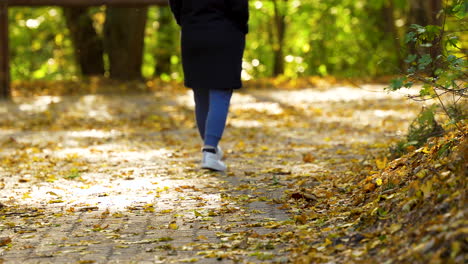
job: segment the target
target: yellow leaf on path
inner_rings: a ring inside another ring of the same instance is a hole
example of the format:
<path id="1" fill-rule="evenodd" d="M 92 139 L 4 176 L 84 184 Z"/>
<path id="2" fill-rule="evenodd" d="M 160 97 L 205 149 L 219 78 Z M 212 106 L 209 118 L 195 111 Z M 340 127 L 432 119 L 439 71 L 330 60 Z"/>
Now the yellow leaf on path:
<path id="1" fill-rule="evenodd" d="M 189 263 L 198 262 L 198 258 L 185 258 L 187 259 L 183 259 L 177 260 L 180 262 L 185 263 Z"/>
<path id="2" fill-rule="evenodd" d="M 298 181 L 293 185 L 298 186 L 302 186 L 309 181 L 311 180 L 308 179 L 305 179 Z"/>
<path id="3" fill-rule="evenodd" d="M 63 200 L 59 199 L 56 199 L 48 201 L 49 204 L 61 203 L 65 202 Z"/>
<path id="4" fill-rule="evenodd" d="M 323 246 L 325 247 L 332 244 L 332 241 L 328 238 L 326 238 L 324 243 Z"/>
<path id="5" fill-rule="evenodd" d="M 392 234 L 398 231 L 402 228 L 402 225 L 400 224 L 395 223 L 391 225 L 390 228 L 390 233 Z"/>
<path id="6" fill-rule="evenodd" d="M 242 140 L 238 142 L 235 147 L 240 150 L 241 150 L 245 149 L 245 145 L 244 140 L 243 142 Z"/>
<path id="7" fill-rule="evenodd" d="M 421 152 L 428 154 L 431 153 L 429 149 L 428 150 L 427 146 L 423 147 L 422 147 L 414 151 L 418 153 Z"/>
<path id="8" fill-rule="evenodd" d="M 116 218 L 120 218 L 124 216 L 121 212 L 116 212 L 111 215 Z"/>
<path id="9" fill-rule="evenodd" d="M 379 179 L 376 179 L 376 182 L 377 186 L 381 186 L 383 182 L 381 178 L 377 178 Z"/>
<path id="10" fill-rule="evenodd" d="M 372 183 L 369 183 L 364 186 L 364 191 L 369 192 L 371 192 L 375 190 L 376 186 L 376 185 Z"/>
<path id="11" fill-rule="evenodd" d="M 346 249 L 346 246 L 343 244 L 339 244 L 335 246 L 335 250 L 342 251 Z"/>
<path id="12" fill-rule="evenodd" d="M 173 223 L 169 224 L 168 228 L 169 226 L 169 229 L 176 230 L 179 228 L 177 224 L 176 223 Z"/>
<path id="13" fill-rule="evenodd" d="M 375 159 L 375 161 L 377 168 L 381 170 L 385 168 L 387 164 L 388 161 L 387 157 L 382 158 L 384 159 Z"/>
<path id="14" fill-rule="evenodd" d="M 203 235 L 199 235 L 197 238 L 197 239 L 202 240 L 208 240 L 208 238 L 207 237 Z"/>
<path id="15" fill-rule="evenodd" d="M 144 211 L 147 212 L 154 212 L 155 210 L 154 205 L 152 204 L 146 204 L 144 207 Z"/>
<path id="16" fill-rule="evenodd" d="M 307 163 L 311 163 L 315 161 L 315 157 L 310 153 L 308 153 L 304 155 L 303 158 L 303 162 Z"/>
<path id="17" fill-rule="evenodd" d="M 203 217 L 203 215 L 199 212 L 196 210 L 194 210 L 194 213 L 196 217 Z"/>
<path id="18" fill-rule="evenodd" d="M 48 175 L 47 176 L 46 181 L 49 182 L 53 182 L 57 180 L 57 179 L 56 175 L 50 174 Z"/>

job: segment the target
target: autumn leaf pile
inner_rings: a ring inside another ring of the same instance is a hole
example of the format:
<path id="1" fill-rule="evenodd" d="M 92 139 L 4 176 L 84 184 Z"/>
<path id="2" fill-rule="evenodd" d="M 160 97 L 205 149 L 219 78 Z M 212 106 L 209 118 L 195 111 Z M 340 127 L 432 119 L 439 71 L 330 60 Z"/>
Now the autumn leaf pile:
<path id="1" fill-rule="evenodd" d="M 297 249 L 295 261 L 299 263 L 324 263 L 338 259 L 340 263 L 344 263 L 356 261 L 364 263 L 465 263 L 467 248 L 466 240 L 467 226 L 466 187 L 468 148 L 467 138 L 459 131 L 453 131 L 440 138 L 432 138 L 425 146 L 391 162 L 380 170 L 367 177 L 356 176 L 345 177 L 345 184 L 342 179 L 328 187 L 336 191 L 324 199 L 313 198 L 317 188 L 309 188 L 304 194 L 293 193 L 289 197 L 301 200 L 301 214 L 296 216 L 296 221 L 306 232 L 297 232 Z M 324 211 L 324 206 L 326 214 L 316 212 Z"/>

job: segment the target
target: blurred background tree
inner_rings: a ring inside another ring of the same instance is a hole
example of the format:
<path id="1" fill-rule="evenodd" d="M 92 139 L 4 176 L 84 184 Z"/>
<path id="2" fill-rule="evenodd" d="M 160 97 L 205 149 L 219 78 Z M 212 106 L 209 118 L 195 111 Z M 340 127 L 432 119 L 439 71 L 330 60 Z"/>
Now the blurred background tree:
<path id="1" fill-rule="evenodd" d="M 63 13 L 69 32 L 71 38 L 74 45 L 74 50 L 75 58 L 83 76 L 104 75 L 105 72 L 103 59 L 104 51 L 102 37 L 98 35 L 93 25 L 93 21 L 91 17 L 88 13 L 88 8 L 77 7 L 73 8 L 68 7 L 63 9 Z"/>
<path id="2" fill-rule="evenodd" d="M 106 10 L 106 17 L 104 25 L 104 45 L 109 61 L 109 75 L 111 79 L 124 80 L 124 81 L 142 79 L 141 71 L 143 60 L 144 41 L 145 33 L 145 28 L 147 20 L 147 8 L 134 8 L 108 7 Z"/>
<path id="3" fill-rule="evenodd" d="M 375 77 L 399 74 L 404 71 L 404 60 L 413 48 L 405 43 L 405 34 L 410 31 L 411 24 L 427 25 L 440 23 L 439 11 L 442 7 L 442 0 L 377 0 L 371 1 L 353 0 L 251 0 L 251 19 L 243 72 L 244 79 L 282 76 L 293 78 L 310 76 L 363 77 Z M 135 9 L 97 7 L 87 8 L 67 8 L 43 7 L 39 8 L 10 8 L 10 21 L 12 64 L 12 79 L 17 80 L 46 79 L 50 80 L 73 79 L 95 75 L 109 77 L 113 79 L 128 80 L 157 77 L 167 81 L 182 79 L 179 48 L 179 31 L 167 6 Z M 450 30 L 459 32 L 462 47 L 467 44 L 466 32 L 460 29 L 458 25 L 447 23 Z"/>

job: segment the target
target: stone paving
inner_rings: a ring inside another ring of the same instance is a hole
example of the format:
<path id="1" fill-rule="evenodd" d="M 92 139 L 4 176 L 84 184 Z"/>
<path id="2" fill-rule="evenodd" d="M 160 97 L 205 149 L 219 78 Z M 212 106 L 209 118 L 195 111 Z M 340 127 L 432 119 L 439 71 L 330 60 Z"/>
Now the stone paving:
<path id="1" fill-rule="evenodd" d="M 342 161 L 352 158 L 336 151 L 358 143 L 374 144 L 383 140 L 379 128 L 388 125 L 388 120 L 405 124 L 413 117 L 403 108 L 397 117 L 391 117 L 393 109 L 379 110 L 386 100 L 394 100 L 407 105 L 401 97 L 381 93 L 375 94 L 347 87 L 348 97 L 338 88 L 334 93 L 325 91 L 280 91 L 275 94 L 268 91 L 249 92 L 235 95 L 227 132 L 223 142 L 230 168 L 226 174 L 203 171 L 198 168 L 200 146 L 193 126 L 156 131 L 141 128 L 131 129 L 70 129 L 1 129 L 0 136 L 4 139 L 0 148 L 1 168 L 0 203 L 4 206 L 0 220 L 0 263 L 264 263 L 289 263 L 285 233 L 284 221 L 290 221 L 290 214 L 281 208 L 287 187 L 287 178 L 296 175 L 319 175 L 325 171 L 343 171 L 348 168 Z M 113 98 L 115 104 L 151 105 L 144 97 L 134 96 L 123 101 Z M 311 152 L 324 158 L 313 163 L 303 163 L 303 155 Z M 346 136 L 341 126 L 357 125 L 365 126 Z M 190 106 L 188 95 L 172 101 Z M 4 121 L 12 116 L 0 110 L 0 119 Z M 354 103 L 348 111 L 342 102 Z M 159 109 L 173 107 L 169 101 Z M 286 111 L 297 116 L 288 117 L 281 112 Z M 387 140 L 398 135 L 383 135 Z M 264 114 L 263 119 L 255 118 L 258 113 Z M 152 104 L 162 104 L 163 99 Z"/>
<path id="2" fill-rule="evenodd" d="M 190 262 L 200 258 L 196 253 L 209 250 L 219 250 L 218 246 L 230 241 L 222 238 L 224 233 L 254 232 L 267 233 L 272 231 L 259 227 L 246 228 L 245 225 L 257 222 L 288 220 L 287 214 L 278 208 L 278 204 L 262 201 L 248 203 L 234 202 L 224 196 L 246 196 L 253 195 L 251 191 L 237 191 L 233 189 L 242 184 L 245 178 L 216 173 L 201 172 L 196 169 L 178 169 L 177 166 L 167 168 L 167 164 L 185 162 L 171 157 L 155 157 L 141 161 L 133 160 L 130 169 L 126 163 L 112 167 L 115 171 L 125 175 L 123 178 L 116 178 L 100 172 L 83 175 L 83 181 L 99 179 L 98 184 L 88 187 L 86 182 L 69 188 L 66 181 L 34 186 L 28 196 L 37 197 L 33 207 L 28 207 L 28 203 L 17 209 L 7 213 L 3 218 L 1 237 L 11 237 L 13 244 L 12 248 L 1 248 L 1 259 L 7 263 L 153 263 Z M 10 178 L 5 181 L 6 186 L 2 191 L 2 198 L 8 198 L 8 191 L 12 188 L 18 190 L 30 181 L 17 184 L 18 179 Z M 276 189 L 272 192 L 266 192 L 263 200 L 279 199 L 282 194 L 281 189 Z M 207 263 L 224 261 L 220 258 L 203 259 L 202 263 Z M 182 177 L 178 174 L 186 173 L 193 177 Z M 252 211 L 263 213 L 251 214 Z M 250 258 L 245 256 L 244 261 Z M 227 263 L 233 262 L 227 259 Z"/>

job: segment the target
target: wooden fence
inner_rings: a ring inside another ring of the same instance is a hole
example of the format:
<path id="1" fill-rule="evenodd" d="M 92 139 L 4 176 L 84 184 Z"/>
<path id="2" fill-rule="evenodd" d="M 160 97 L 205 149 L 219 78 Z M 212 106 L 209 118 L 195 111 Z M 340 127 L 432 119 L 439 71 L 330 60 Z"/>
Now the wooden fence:
<path id="1" fill-rule="evenodd" d="M 11 97 L 10 82 L 9 44 L 8 15 L 8 8 L 15 6 L 72 6 L 96 6 L 103 5 L 129 7 L 133 7 L 153 5 L 167 5 L 168 0 L 0 0 L 0 98 L 7 99 Z"/>

